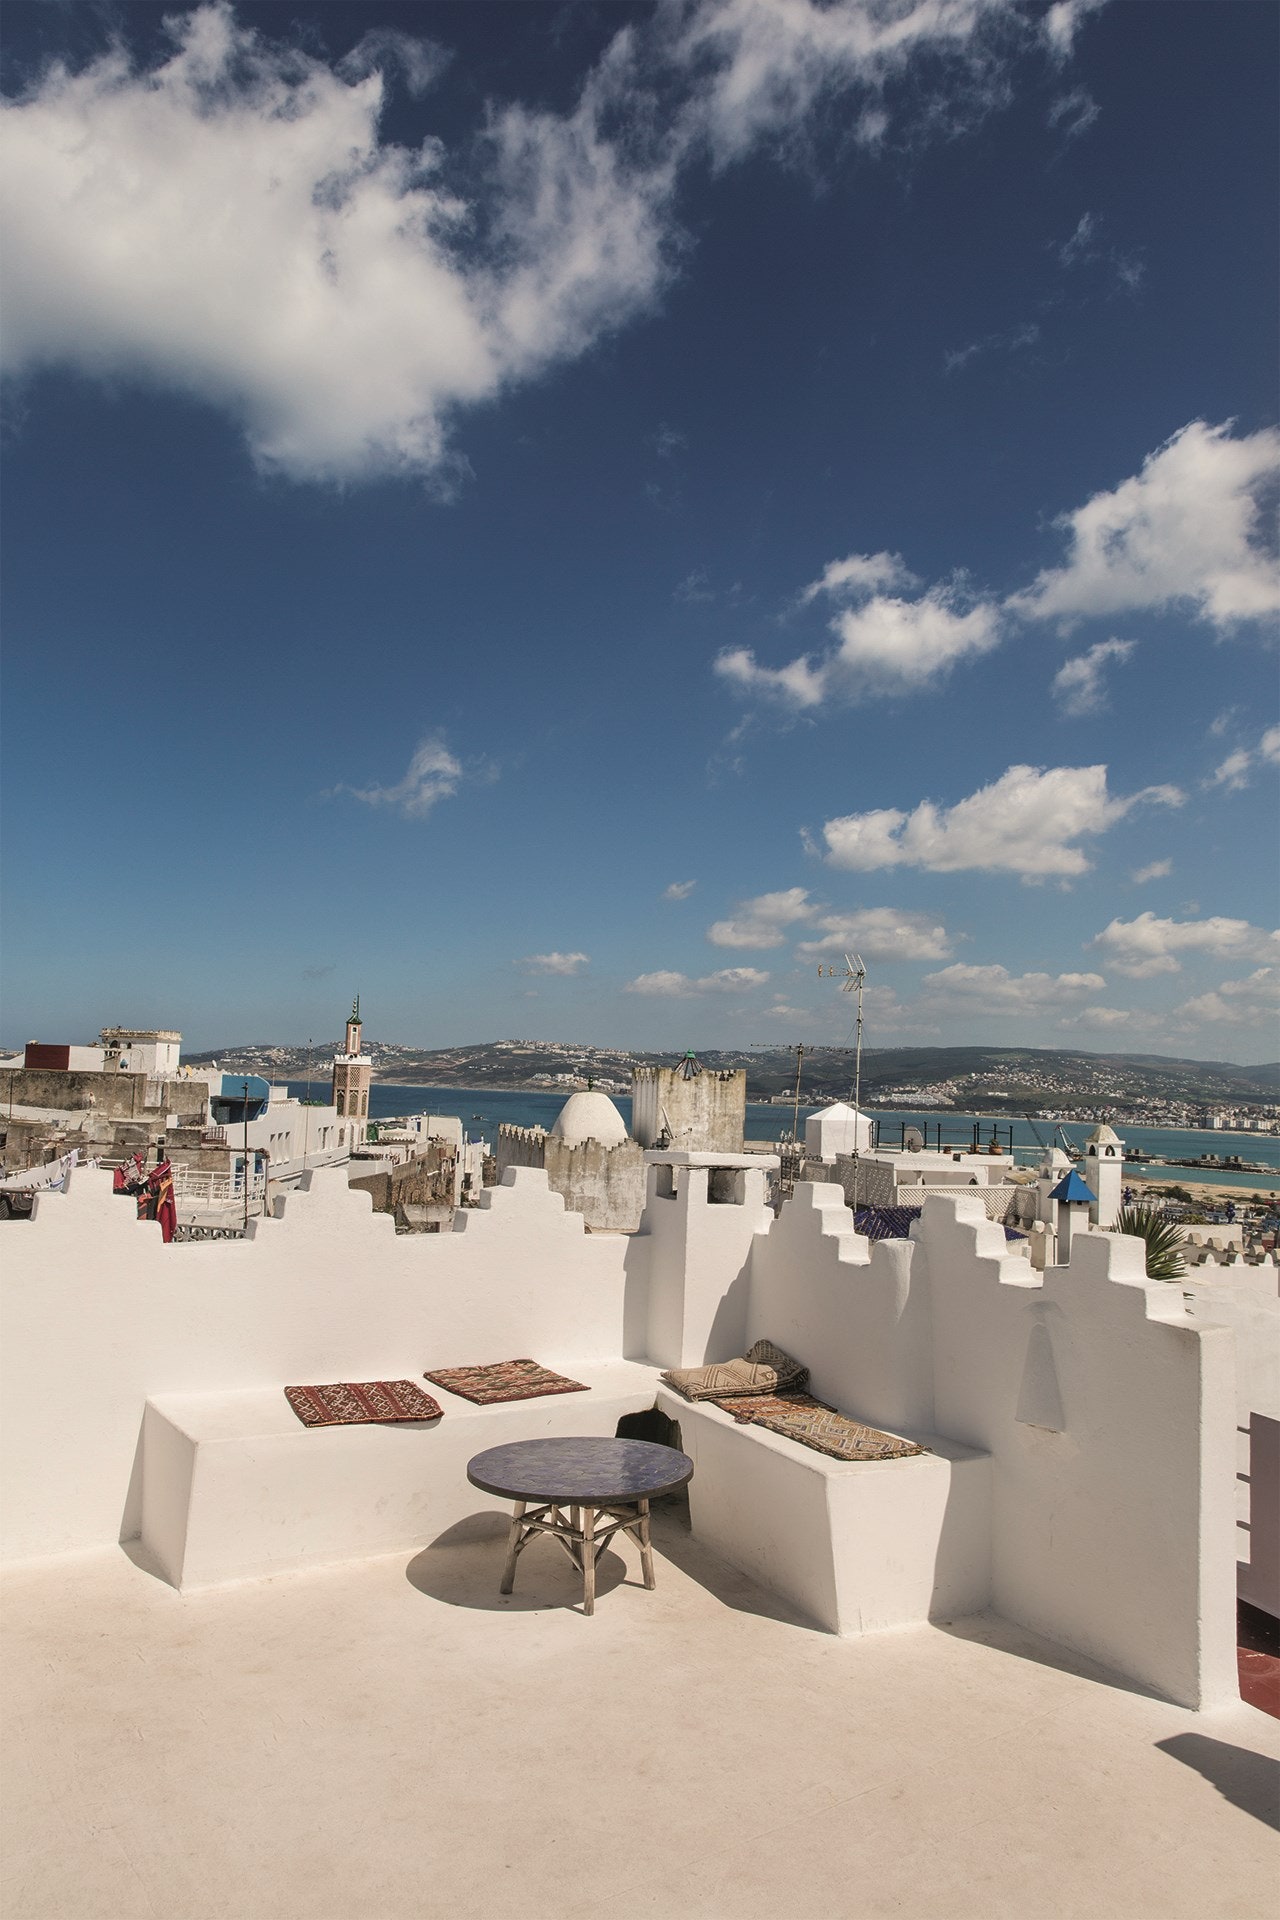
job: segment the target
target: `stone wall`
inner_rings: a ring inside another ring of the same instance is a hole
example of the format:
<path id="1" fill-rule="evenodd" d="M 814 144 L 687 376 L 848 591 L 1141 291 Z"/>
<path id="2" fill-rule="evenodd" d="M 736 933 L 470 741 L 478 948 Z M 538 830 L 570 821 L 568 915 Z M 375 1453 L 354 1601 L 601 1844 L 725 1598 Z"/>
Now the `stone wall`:
<path id="1" fill-rule="evenodd" d="M 706 1069 L 686 1079 L 680 1069 L 640 1067 L 632 1073 L 632 1136 L 644 1148 L 653 1148 L 664 1131 L 668 1136 L 667 1144 L 680 1151 L 741 1153 L 745 1131 L 746 1073 L 743 1069 L 722 1072 Z"/>
<path id="2" fill-rule="evenodd" d="M 208 1083 L 202 1080 L 181 1078 L 157 1081 L 146 1074 L 21 1070 L 0 1070 L 0 1105 L 26 1105 L 73 1111 L 89 1110 L 106 1118 L 138 1118 L 149 1115 L 204 1113 L 207 1109 Z"/>
<path id="3" fill-rule="evenodd" d="M 497 1161 L 500 1176 L 507 1167 L 545 1168 L 551 1190 L 563 1196 L 567 1208 L 582 1215 L 591 1230 L 633 1232 L 639 1227 L 645 1194 L 645 1167 L 642 1147 L 631 1139 L 610 1146 L 593 1139 L 573 1145 L 538 1128 L 527 1129 L 503 1123 L 499 1129 Z"/>

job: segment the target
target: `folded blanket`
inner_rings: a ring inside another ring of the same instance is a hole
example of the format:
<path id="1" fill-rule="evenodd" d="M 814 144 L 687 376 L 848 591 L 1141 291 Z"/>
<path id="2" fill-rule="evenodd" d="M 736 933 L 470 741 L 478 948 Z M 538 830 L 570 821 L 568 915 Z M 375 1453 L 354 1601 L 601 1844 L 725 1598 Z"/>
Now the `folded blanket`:
<path id="1" fill-rule="evenodd" d="M 804 1389 L 808 1380 L 808 1369 L 768 1340 L 759 1340 L 741 1358 L 696 1368 L 673 1369 L 662 1372 L 661 1379 L 683 1397 L 691 1401 Z"/>
<path id="2" fill-rule="evenodd" d="M 425 1373 L 424 1378 L 450 1392 L 480 1405 L 589 1390 L 584 1384 L 553 1372 L 528 1357 L 484 1365 L 443 1369 Z"/>
<path id="3" fill-rule="evenodd" d="M 432 1421 L 443 1417 L 440 1405 L 410 1380 L 347 1382 L 284 1387 L 285 1397 L 301 1422 L 310 1427 L 344 1424 L 385 1423 Z"/>

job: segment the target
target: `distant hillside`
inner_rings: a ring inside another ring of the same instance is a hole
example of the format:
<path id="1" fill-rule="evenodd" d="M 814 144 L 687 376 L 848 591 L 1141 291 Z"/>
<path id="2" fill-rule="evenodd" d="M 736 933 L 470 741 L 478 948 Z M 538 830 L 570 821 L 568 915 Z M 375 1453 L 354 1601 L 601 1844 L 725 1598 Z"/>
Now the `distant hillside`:
<path id="1" fill-rule="evenodd" d="M 1280 1088 L 1280 1064 L 1252 1067 L 1141 1054 L 1094 1054 L 1074 1050 L 971 1047 L 916 1047 L 865 1050 L 862 1065 L 862 1096 L 869 1104 L 1008 1108 L 1016 1112 L 1065 1112 L 1078 1108 L 1124 1113 L 1265 1106 L 1275 1102 Z M 506 1040 L 430 1050 L 366 1039 L 376 1081 L 393 1084 L 525 1089 L 565 1086 L 589 1077 L 606 1092 L 627 1092 L 635 1065 L 672 1064 L 678 1055 L 560 1043 Z M 334 1038 L 305 1049 L 268 1043 L 241 1044 L 187 1057 L 197 1064 L 217 1060 L 227 1071 L 251 1071 L 278 1079 L 328 1081 L 331 1059 L 342 1043 Z M 786 1049 L 741 1051 L 710 1049 L 698 1056 L 707 1068 L 746 1068 L 750 1098 L 768 1099 L 794 1087 L 797 1061 Z M 801 1091 L 804 1098 L 849 1097 L 854 1058 L 845 1048 L 815 1048 L 804 1053 Z"/>

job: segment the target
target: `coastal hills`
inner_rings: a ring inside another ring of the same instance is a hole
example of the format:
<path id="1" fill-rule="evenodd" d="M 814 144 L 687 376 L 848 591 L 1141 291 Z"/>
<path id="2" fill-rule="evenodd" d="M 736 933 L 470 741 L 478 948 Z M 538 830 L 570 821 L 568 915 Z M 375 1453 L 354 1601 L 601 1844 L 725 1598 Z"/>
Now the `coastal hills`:
<path id="1" fill-rule="evenodd" d="M 1011 1112 L 1095 1113 L 1105 1110 L 1134 1119 L 1168 1114 L 1168 1124 L 1184 1124 L 1191 1111 L 1249 1110 L 1260 1116 L 1280 1103 L 1280 1063 L 1252 1066 L 1139 1054 L 1103 1054 L 1051 1049 L 971 1047 L 866 1048 L 862 1062 L 862 1098 L 867 1105 L 971 1108 L 1007 1105 Z M 674 1054 L 529 1040 L 503 1040 L 432 1050 L 366 1039 L 375 1081 L 391 1084 L 522 1090 L 568 1089 L 589 1079 L 606 1093 L 627 1093 L 635 1066 L 673 1064 Z M 226 1071 L 253 1072 L 279 1080 L 327 1082 L 330 1060 L 341 1044 L 337 1039 L 302 1047 L 263 1043 L 241 1044 L 186 1057 L 199 1064 L 215 1061 Z M 746 1068 L 750 1099 L 785 1098 L 796 1086 L 797 1059 L 790 1049 L 736 1051 L 711 1048 L 697 1056 L 708 1069 Z M 807 1101 L 850 1096 L 854 1062 L 848 1048 L 806 1047 L 801 1068 L 801 1098 Z"/>

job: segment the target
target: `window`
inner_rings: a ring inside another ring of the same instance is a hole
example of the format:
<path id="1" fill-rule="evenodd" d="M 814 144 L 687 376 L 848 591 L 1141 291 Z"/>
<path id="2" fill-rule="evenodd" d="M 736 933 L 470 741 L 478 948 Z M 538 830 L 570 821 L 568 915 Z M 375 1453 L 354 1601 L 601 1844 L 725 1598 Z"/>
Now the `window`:
<path id="1" fill-rule="evenodd" d="M 341 1089 L 336 1092 L 336 1110 L 341 1117 L 345 1111 L 345 1092 Z"/>

